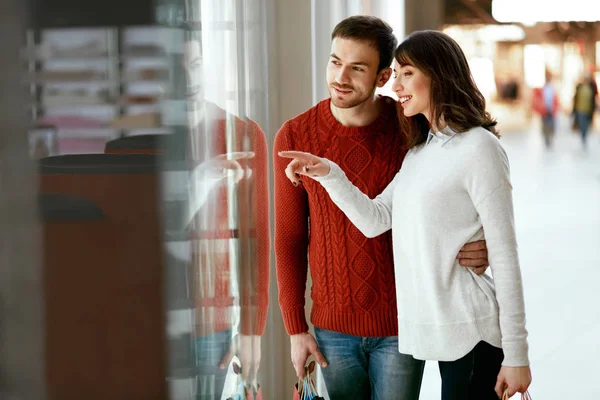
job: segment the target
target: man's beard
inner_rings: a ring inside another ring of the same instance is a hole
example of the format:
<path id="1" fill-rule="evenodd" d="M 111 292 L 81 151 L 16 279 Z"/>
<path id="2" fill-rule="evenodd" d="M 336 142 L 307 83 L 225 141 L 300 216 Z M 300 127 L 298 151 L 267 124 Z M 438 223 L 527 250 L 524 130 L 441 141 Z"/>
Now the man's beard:
<path id="1" fill-rule="evenodd" d="M 331 100 L 332 104 L 336 107 L 342 109 L 347 109 L 355 107 L 359 105 L 372 98 L 375 91 L 375 85 L 370 92 L 365 94 L 354 92 L 352 94 L 353 98 L 346 100 L 340 100 L 337 98 L 332 85 L 329 85 L 328 87 Z M 340 89 L 344 90 L 346 88 L 342 87 Z"/>

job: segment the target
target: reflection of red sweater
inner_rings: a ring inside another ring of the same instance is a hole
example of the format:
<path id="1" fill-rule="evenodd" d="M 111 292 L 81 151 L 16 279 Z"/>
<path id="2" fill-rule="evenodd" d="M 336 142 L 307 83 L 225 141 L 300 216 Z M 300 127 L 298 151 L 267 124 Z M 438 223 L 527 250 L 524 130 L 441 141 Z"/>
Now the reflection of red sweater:
<path id="1" fill-rule="evenodd" d="M 372 198 L 381 193 L 400 168 L 405 153 L 401 148 L 395 102 L 386 97 L 381 115 L 368 127 L 352 128 L 342 126 L 332 115 L 329 100 L 325 100 L 306 112 L 285 123 L 276 136 L 274 152 L 275 180 L 275 244 L 280 305 L 287 332 L 293 334 L 308 331 L 304 308 L 308 263 L 311 270 L 313 307 L 310 320 L 317 327 L 347 334 L 362 336 L 397 336 L 397 314 L 391 239 L 389 232 L 372 239 L 365 238 L 333 203 L 322 186 L 308 178 L 303 179 L 304 185 L 294 188 L 284 173 L 289 160 L 277 156 L 277 151 L 288 150 L 306 151 L 331 160 L 340 165 L 352 182 Z"/>
<path id="2" fill-rule="evenodd" d="M 196 304 L 196 335 L 202 335 L 222 331 L 231 327 L 233 320 L 232 307 L 239 294 L 239 303 L 241 307 L 240 333 L 262 335 L 265 328 L 268 304 L 270 239 L 269 224 L 268 162 L 266 137 L 260 127 L 253 121 L 245 121 L 219 110 L 209 114 L 213 119 L 199 133 L 191 133 L 190 148 L 199 150 L 199 154 L 191 155 L 197 164 L 221 154 L 238 151 L 254 151 L 255 157 L 247 160 L 238 160 L 241 165 L 250 169 L 252 173 L 249 179 L 245 178 L 234 186 L 222 185 L 212 191 L 203 207 L 197 212 L 191 232 L 193 246 L 192 263 Z M 234 281 L 230 260 L 233 251 L 239 258 L 239 268 L 234 269 L 237 276 Z M 241 244 L 237 252 L 229 246 L 233 243 Z M 240 288 L 232 295 L 234 282 Z"/>

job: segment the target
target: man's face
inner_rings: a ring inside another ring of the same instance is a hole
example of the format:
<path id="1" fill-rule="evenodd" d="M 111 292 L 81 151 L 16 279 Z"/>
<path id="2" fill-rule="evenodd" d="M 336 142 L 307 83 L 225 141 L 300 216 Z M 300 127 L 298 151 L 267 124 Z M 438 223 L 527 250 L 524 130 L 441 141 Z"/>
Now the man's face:
<path id="1" fill-rule="evenodd" d="M 370 43 L 337 37 L 332 41 L 331 52 L 327 68 L 327 81 L 329 93 L 334 106 L 340 108 L 351 108 L 361 104 L 373 97 L 377 85 L 378 77 L 379 53 Z"/>
<path id="2" fill-rule="evenodd" d="M 200 48 L 200 42 L 197 40 L 190 40 L 184 44 L 184 50 L 183 65 L 187 75 L 186 96 L 189 100 L 202 100 L 204 96 L 203 73 L 203 65 L 202 56 Z"/>

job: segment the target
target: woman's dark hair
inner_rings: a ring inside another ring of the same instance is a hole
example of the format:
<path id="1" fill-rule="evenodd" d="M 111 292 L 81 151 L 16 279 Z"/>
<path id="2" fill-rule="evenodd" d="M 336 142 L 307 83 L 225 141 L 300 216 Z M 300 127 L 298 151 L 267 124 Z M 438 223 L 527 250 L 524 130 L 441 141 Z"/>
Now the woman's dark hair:
<path id="1" fill-rule="evenodd" d="M 355 15 L 347 18 L 338 23 L 334 29 L 331 38 L 332 40 L 338 37 L 344 39 L 350 39 L 369 43 L 378 50 L 379 56 L 379 60 L 378 73 L 385 68 L 389 68 L 392 62 L 395 49 L 398 43 L 396 38 L 390 25 L 377 17 L 361 15 Z"/>
<path id="2" fill-rule="evenodd" d="M 430 78 L 431 84 L 430 90 L 431 120 L 432 128 L 440 129 L 437 124 L 442 122 L 456 132 L 461 133 L 475 127 L 481 126 L 499 137 L 496 127 L 497 121 L 493 119 L 487 111 L 485 99 L 475 84 L 466 58 L 458 43 L 449 36 L 439 31 L 418 31 L 409 35 L 398 47 L 395 52 L 395 59 L 399 66 L 410 65 L 418 69 Z M 406 119 L 399 107 L 398 112 L 407 149 L 411 148 L 426 141 L 429 130 L 429 121 L 421 114 Z"/>

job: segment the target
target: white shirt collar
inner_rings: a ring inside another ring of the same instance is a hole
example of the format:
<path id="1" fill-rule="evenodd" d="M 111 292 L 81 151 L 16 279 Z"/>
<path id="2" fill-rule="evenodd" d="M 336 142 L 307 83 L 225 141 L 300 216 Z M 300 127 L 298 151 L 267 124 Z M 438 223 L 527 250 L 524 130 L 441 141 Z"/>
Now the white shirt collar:
<path id="1" fill-rule="evenodd" d="M 430 143 L 433 138 L 435 138 L 442 142 L 442 146 L 444 145 L 453 138 L 456 134 L 450 127 L 446 127 L 439 131 L 433 132 L 433 130 L 430 130 L 428 136 L 426 143 L 427 146 Z"/>

